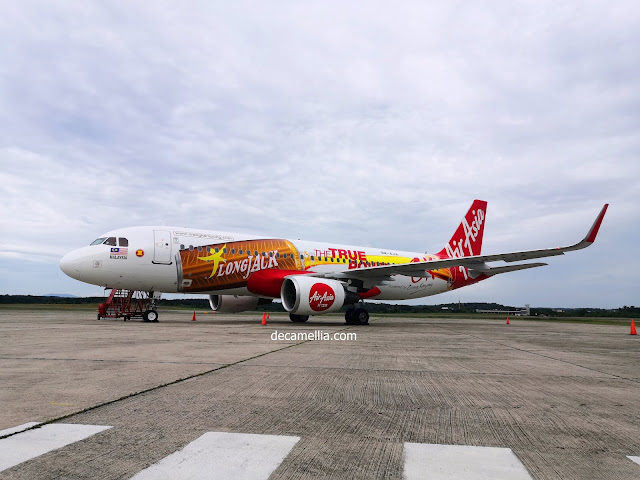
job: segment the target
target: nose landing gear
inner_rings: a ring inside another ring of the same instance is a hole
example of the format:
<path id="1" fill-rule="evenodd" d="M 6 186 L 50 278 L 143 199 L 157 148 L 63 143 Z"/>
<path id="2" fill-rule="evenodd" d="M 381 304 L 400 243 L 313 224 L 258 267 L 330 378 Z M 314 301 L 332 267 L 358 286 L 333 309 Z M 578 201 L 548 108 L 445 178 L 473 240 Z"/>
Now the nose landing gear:
<path id="1" fill-rule="evenodd" d="M 158 315 L 157 311 L 153 310 L 148 310 L 143 313 L 143 321 L 146 322 L 158 322 Z"/>

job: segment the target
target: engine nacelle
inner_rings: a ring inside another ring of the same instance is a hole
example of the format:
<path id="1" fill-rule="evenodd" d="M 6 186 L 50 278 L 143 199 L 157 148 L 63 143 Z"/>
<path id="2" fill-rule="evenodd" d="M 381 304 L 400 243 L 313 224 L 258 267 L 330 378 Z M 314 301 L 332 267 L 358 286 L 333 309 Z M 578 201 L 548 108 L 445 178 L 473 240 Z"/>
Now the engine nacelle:
<path id="1" fill-rule="evenodd" d="M 251 296 L 225 295 L 209 295 L 209 302 L 213 311 L 224 313 L 236 313 L 246 311 L 253 310 L 259 305 L 260 298 Z"/>
<path id="2" fill-rule="evenodd" d="M 281 298 L 284 309 L 291 313 L 303 315 L 311 315 L 327 313 L 337 311 L 346 303 L 355 303 L 359 298 L 356 294 L 346 291 L 343 285 L 339 282 L 334 280 L 322 279 L 304 275 L 293 275 L 285 278 L 281 288 Z"/>

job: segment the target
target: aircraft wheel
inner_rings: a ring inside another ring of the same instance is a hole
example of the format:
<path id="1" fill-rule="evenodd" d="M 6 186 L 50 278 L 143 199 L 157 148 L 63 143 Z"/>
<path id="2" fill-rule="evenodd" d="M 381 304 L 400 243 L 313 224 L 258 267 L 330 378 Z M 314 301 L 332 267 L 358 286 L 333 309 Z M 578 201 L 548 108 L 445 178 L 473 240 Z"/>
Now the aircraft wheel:
<path id="1" fill-rule="evenodd" d="M 345 313 L 345 318 L 346 324 L 351 325 L 355 324 L 355 320 L 354 316 L 355 310 L 354 308 L 349 308 Z"/>
<path id="2" fill-rule="evenodd" d="M 299 315 L 290 313 L 289 316 L 290 316 L 290 320 L 295 323 L 300 323 L 308 321 L 309 317 L 308 315 Z"/>
<path id="3" fill-rule="evenodd" d="M 146 322 L 158 322 L 158 314 L 156 311 L 152 310 L 148 310 L 144 312 L 143 316 L 143 320 Z"/>
<path id="4" fill-rule="evenodd" d="M 353 313 L 353 318 L 354 324 L 359 325 L 368 325 L 369 321 L 369 315 L 368 311 L 362 308 L 357 308 Z"/>
<path id="5" fill-rule="evenodd" d="M 101 320 L 101 316 L 99 313 L 97 316 L 97 320 Z"/>

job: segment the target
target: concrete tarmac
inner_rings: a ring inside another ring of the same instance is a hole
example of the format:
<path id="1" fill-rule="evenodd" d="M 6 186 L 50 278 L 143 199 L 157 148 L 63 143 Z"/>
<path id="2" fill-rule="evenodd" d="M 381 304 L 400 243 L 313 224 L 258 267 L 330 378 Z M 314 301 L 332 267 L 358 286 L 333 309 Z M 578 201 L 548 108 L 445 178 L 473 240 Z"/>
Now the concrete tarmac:
<path id="1" fill-rule="evenodd" d="M 205 478 L 229 476 L 235 460 L 229 451 L 236 452 L 248 478 L 423 478 L 455 478 L 456 468 L 466 468 L 468 479 L 496 459 L 497 449 L 480 450 L 474 447 L 499 447 L 523 473 L 506 473 L 502 478 L 565 479 L 640 479 L 640 465 L 627 457 L 640 457 L 640 337 L 629 336 L 628 327 L 544 322 L 513 318 L 508 326 L 503 320 L 463 319 L 375 318 L 369 326 L 347 326 L 340 317 L 320 317 L 307 324 L 293 324 L 286 316 L 272 314 L 267 326 L 260 325 L 261 315 L 199 315 L 194 323 L 190 313 L 160 311 L 160 323 L 97 319 L 88 311 L 0 310 L 0 431 L 31 422 L 53 422 L 47 426 L 0 438 L 0 479 L 59 478 L 170 478 L 161 469 L 172 462 L 182 468 L 191 457 L 206 463 L 225 456 L 225 465 L 210 466 Z M 101 426 L 61 447 L 1 470 L 3 450 L 10 457 L 9 447 L 30 449 L 30 438 L 62 424 Z M 273 332 L 323 335 L 355 333 L 358 338 L 345 340 L 272 340 Z M 437 446 L 433 459 L 427 453 Z"/>

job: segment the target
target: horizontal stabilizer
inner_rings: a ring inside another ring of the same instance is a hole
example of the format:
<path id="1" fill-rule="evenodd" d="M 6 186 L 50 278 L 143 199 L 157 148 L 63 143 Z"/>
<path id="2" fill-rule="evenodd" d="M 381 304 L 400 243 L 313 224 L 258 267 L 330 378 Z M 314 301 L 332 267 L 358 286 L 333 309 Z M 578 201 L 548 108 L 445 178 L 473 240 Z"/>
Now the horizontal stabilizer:
<path id="1" fill-rule="evenodd" d="M 538 262 L 540 263 L 530 263 L 524 264 L 510 265 L 498 267 L 492 267 L 480 269 L 470 268 L 469 270 L 473 279 L 474 276 L 474 272 L 480 273 L 489 276 L 520 270 L 544 266 L 549 264 Z"/>

